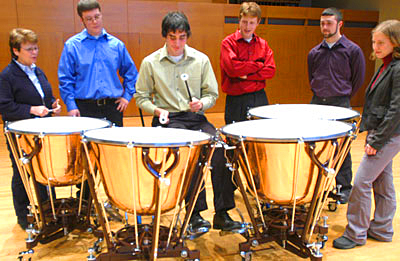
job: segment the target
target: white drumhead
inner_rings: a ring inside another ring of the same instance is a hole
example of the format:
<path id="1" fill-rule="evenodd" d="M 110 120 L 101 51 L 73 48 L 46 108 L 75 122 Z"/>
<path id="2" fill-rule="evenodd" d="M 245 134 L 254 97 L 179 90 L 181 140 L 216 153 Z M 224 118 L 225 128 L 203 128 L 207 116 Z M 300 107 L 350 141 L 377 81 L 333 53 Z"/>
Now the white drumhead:
<path id="1" fill-rule="evenodd" d="M 296 142 L 300 140 L 307 141 L 315 141 L 331 139 L 345 136 L 349 134 L 352 128 L 350 124 L 338 121 L 318 120 L 313 120 L 307 119 L 301 120 L 295 119 L 291 120 L 273 119 L 262 119 L 256 120 L 246 121 L 230 124 L 222 128 L 221 131 L 226 136 L 240 139 L 241 137 L 245 140 L 266 141 L 270 141 L 277 142 L 281 141 L 286 142 Z"/>
<path id="2" fill-rule="evenodd" d="M 80 133 L 84 131 L 89 130 L 101 128 L 105 128 L 111 126 L 111 124 L 108 120 L 86 117 L 78 117 L 58 116 L 60 117 L 55 117 L 35 118 L 22 120 L 10 123 L 7 126 L 8 130 L 12 132 L 26 134 L 47 134 L 60 135 L 76 133 Z"/>
<path id="3" fill-rule="evenodd" d="M 343 121 L 350 120 L 356 118 L 361 115 L 356 111 L 346 108 L 334 106 L 311 104 L 277 104 L 275 105 L 269 105 L 257 107 L 253 108 L 249 110 L 249 115 L 264 119 L 278 119 L 307 118 L 329 120 L 334 120 Z"/>
<path id="4" fill-rule="evenodd" d="M 131 144 L 135 146 L 162 147 L 183 146 L 193 144 L 208 143 L 212 138 L 212 136 L 204 132 L 172 128 L 150 127 L 112 127 L 114 128 L 101 129 L 88 131 L 84 133 L 84 139 L 100 143 L 121 144 Z"/>

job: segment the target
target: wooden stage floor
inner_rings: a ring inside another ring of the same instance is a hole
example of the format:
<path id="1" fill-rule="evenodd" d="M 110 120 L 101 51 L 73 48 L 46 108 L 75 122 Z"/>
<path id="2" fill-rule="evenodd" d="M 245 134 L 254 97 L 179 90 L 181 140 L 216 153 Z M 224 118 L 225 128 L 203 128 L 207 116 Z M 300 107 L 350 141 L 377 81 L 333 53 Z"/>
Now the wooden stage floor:
<path id="1" fill-rule="evenodd" d="M 323 214 L 328 216 L 329 231 L 328 236 L 329 238 L 325 248 L 321 251 L 324 256 L 323 260 L 335 261 L 340 260 L 400 260 L 400 211 L 397 210 L 394 222 L 395 235 L 392 243 L 383 243 L 368 239 L 366 246 L 348 250 L 337 250 L 332 247 L 332 241 L 343 233 L 346 223 L 346 213 L 347 205 L 340 205 L 335 212 L 328 211 L 326 207 Z M 12 203 L 11 186 L 12 171 L 5 143 L 4 135 L 0 135 L 0 245 L 0 260 L 17 260 L 18 252 L 26 250 L 25 245 L 26 234 L 17 223 Z M 35 249 L 31 260 L 50 260 L 54 261 L 75 260 L 86 260 L 88 248 L 94 243 L 95 239 L 90 233 L 81 233 L 74 231 L 67 236 L 44 245 L 39 244 Z M 203 236 L 187 243 L 191 249 L 199 249 L 201 253 L 201 260 L 241 260 L 238 251 L 238 243 L 246 241 L 239 235 L 232 235 L 220 236 L 218 231 L 212 230 Z M 269 243 L 264 246 L 264 250 L 254 253 L 252 260 L 303 260 L 295 255 L 283 249 L 276 243 Z M 363 148 L 365 137 L 365 133 L 358 136 L 352 147 L 353 171 L 355 175 L 363 153 Z M 201 214 L 212 223 L 213 211 L 211 181 L 207 182 L 206 187 L 209 209 Z M 397 201 L 400 197 L 400 157 L 398 154 L 394 161 L 394 180 L 397 191 Z M 223 113 L 210 113 L 206 117 L 218 127 L 222 127 L 223 123 Z M 124 119 L 125 126 L 141 126 L 139 117 Z M 244 213 L 245 209 L 240 194 L 236 192 L 235 197 L 238 208 Z M 238 221 L 239 217 L 236 211 L 231 211 L 231 215 Z M 146 117 L 146 126 L 150 126 L 150 118 Z"/>

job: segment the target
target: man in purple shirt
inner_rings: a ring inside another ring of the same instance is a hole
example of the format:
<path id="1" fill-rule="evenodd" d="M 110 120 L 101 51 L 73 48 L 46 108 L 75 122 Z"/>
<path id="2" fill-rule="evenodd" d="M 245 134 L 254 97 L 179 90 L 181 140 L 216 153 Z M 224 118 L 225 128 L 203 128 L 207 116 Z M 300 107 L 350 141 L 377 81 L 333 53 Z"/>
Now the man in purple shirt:
<path id="1" fill-rule="evenodd" d="M 340 29 L 343 25 L 342 14 L 337 8 L 327 8 L 322 12 L 320 20 L 320 27 L 324 40 L 310 51 L 308 55 L 308 68 L 309 80 L 313 94 L 311 104 L 331 105 L 350 108 L 350 99 L 362 85 L 364 81 L 365 71 L 365 59 L 362 51 L 360 47 L 340 33 Z M 336 184 L 341 185 L 343 196 L 340 202 L 346 204 L 352 187 L 351 183 L 352 179 L 352 164 L 350 152 L 344 161 L 336 177 Z"/>

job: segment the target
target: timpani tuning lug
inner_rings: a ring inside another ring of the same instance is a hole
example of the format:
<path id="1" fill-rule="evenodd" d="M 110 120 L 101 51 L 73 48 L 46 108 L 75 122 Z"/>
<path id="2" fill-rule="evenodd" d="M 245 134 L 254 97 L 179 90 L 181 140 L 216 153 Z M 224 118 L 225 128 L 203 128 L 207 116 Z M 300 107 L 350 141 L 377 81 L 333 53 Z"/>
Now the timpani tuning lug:
<path id="1" fill-rule="evenodd" d="M 250 250 L 249 252 L 241 251 L 240 254 L 241 258 L 242 256 L 242 261 L 251 261 L 252 257 L 252 253 Z"/>
<path id="2" fill-rule="evenodd" d="M 29 224 L 28 228 L 26 228 L 26 230 L 28 237 L 26 240 L 27 243 L 31 243 L 34 242 L 35 238 L 34 237 L 35 232 L 34 228 L 32 224 Z"/>
<path id="3" fill-rule="evenodd" d="M 96 259 L 95 255 L 94 257 L 95 250 L 93 248 L 89 248 L 88 250 L 89 256 L 87 256 L 87 261 L 95 261 Z"/>
<path id="4" fill-rule="evenodd" d="M 312 252 L 313 256 L 317 257 L 318 258 L 322 258 L 323 255 L 321 254 L 320 249 L 321 249 L 323 245 L 322 242 L 319 242 L 315 243 L 314 251 Z"/>
<path id="5" fill-rule="evenodd" d="M 16 258 L 21 261 L 24 260 L 25 260 L 27 259 L 23 257 L 26 255 L 30 255 L 29 256 L 27 260 L 30 261 L 32 260 L 31 257 L 33 255 L 34 251 L 33 249 L 30 249 L 26 251 L 19 252 L 19 256 Z"/>
<path id="6" fill-rule="evenodd" d="M 322 250 L 325 246 L 325 244 L 328 240 L 328 236 L 326 235 L 319 235 L 319 239 L 321 243 L 321 248 Z"/>
<path id="7" fill-rule="evenodd" d="M 328 221 L 328 216 L 322 216 L 323 223 L 322 226 L 324 228 L 328 228 L 327 219 Z"/>
<path id="8" fill-rule="evenodd" d="M 30 161 L 29 158 L 25 157 L 21 157 L 23 158 L 20 158 L 20 162 L 21 161 L 23 165 L 29 164 Z"/>
<path id="9" fill-rule="evenodd" d="M 185 250 L 183 250 L 183 252 L 182 250 L 180 254 L 182 258 L 184 258 L 188 257 L 188 252 Z"/>
<path id="10" fill-rule="evenodd" d="M 320 249 L 321 249 L 323 245 L 322 242 L 312 242 L 314 243 L 306 244 L 307 248 L 309 248 L 311 253 L 313 257 L 318 258 L 322 258 L 323 255 L 321 254 Z"/>
<path id="11" fill-rule="evenodd" d="M 226 163 L 225 166 L 232 172 L 236 170 L 233 166 L 234 165 L 230 163 Z"/>

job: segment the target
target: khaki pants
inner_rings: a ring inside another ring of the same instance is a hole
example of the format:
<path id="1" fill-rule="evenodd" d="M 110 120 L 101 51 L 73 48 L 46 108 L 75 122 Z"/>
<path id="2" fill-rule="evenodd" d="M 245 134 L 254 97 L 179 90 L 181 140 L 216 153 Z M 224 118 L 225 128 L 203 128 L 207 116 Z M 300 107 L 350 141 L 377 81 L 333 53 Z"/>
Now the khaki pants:
<path id="1" fill-rule="evenodd" d="M 344 236 L 359 244 L 365 244 L 368 233 L 373 237 L 382 241 L 391 241 L 394 233 L 392 224 L 396 209 L 396 197 L 395 188 L 393 183 L 392 164 L 392 160 L 400 150 L 400 134 L 391 138 L 387 144 L 373 156 L 364 155 L 362 159 L 355 178 L 353 188 L 349 200 L 347 214 L 348 224 L 345 231 Z M 375 209 L 373 219 L 370 219 L 371 207 L 371 192 L 372 188 L 374 193 Z"/>

